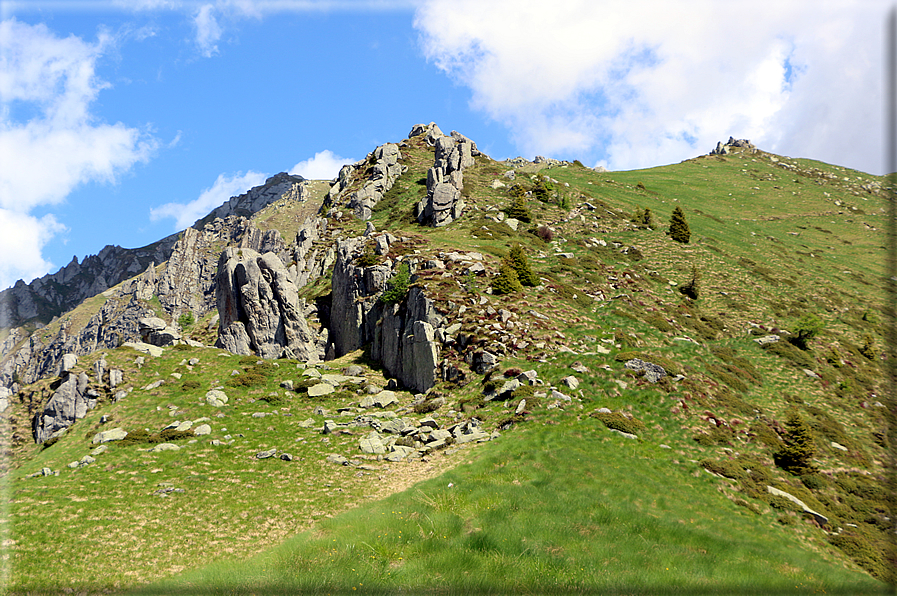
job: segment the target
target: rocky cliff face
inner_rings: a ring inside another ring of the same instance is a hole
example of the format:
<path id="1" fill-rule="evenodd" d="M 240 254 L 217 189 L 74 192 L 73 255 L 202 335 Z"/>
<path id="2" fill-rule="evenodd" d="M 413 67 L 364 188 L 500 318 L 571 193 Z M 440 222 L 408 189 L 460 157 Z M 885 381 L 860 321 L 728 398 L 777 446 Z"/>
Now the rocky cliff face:
<path id="1" fill-rule="evenodd" d="M 256 354 L 264 358 L 294 358 L 315 363 L 321 357 L 316 348 L 317 343 L 305 320 L 305 302 L 298 299 L 298 292 L 281 260 L 272 251 L 261 255 L 254 250 L 231 247 L 225 250 L 220 257 L 216 282 L 217 305 L 220 319 L 219 336 L 216 345 L 233 353 L 248 355 Z"/>
<path id="2" fill-rule="evenodd" d="M 348 206 L 358 219 L 365 220 L 370 219 L 373 208 L 392 187 L 399 176 L 406 171 L 407 167 L 399 163 L 402 158 L 398 145 L 389 143 L 378 147 L 364 160 L 342 168 L 336 182 L 328 195 L 328 200 L 331 205 L 336 205 L 345 199 Z M 357 191 L 346 190 L 352 185 L 360 185 Z"/>
<path id="3" fill-rule="evenodd" d="M 371 357 L 380 362 L 386 370 L 406 387 L 414 391 L 423 392 L 431 388 L 436 382 L 439 351 L 434 332 L 441 320 L 421 288 L 412 287 L 403 301 L 395 304 L 386 304 L 379 299 L 389 280 L 394 274 L 393 263 L 388 260 L 385 264 L 365 267 L 356 263 L 365 242 L 365 238 L 352 238 L 339 243 L 332 281 L 333 290 L 331 316 L 330 338 L 337 357 L 371 343 Z"/>
<path id="4" fill-rule="evenodd" d="M 281 199 L 304 201 L 308 199 L 309 193 L 303 177 L 282 172 L 267 179 L 264 184 L 253 188 L 241 195 L 233 197 L 202 219 L 196 222 L 193 227 L 201 229 L 206 224 L 216 219 L 225 219 L 231 216 L 248 217 L 274 202 Z"/>
<path id="5" fill-rule="evenodd" d="M 190 261 L 190 256 L 196 249 L 197 236 L 186 231 L 182 234 L 174 234 L 146 247 L 134 249 L 126 249 L 119 246 L 107 246 L 96 255 L 87 256 L 80 264 L 76 256 L 67 266 L 54 273 L 46 275 L 27 284 L 21 280 L 12 288 L 0 292 L 0 328 L 16 327 L 30 321 L 46 324 L 54 317 L 72 309 L 86 299 L 96 295 L 144 271 L 152 265 L 168 261 L 177 243 L 182 240 L 180 267 L 174 267 L 165 282 L 174 290 L 180 281 L 195 279 L 193 268 L 198 267 Z M 235 216 L 247 217 L 275 201 L 283 199 L 305 201 L 309 195 L 306 182 L 302 177 L 281 173 L 268 179 L 265 183 L 229 200 L 193 226 L 193 232 L 204 230 L 206 225 Z M 183 302 L 187 290 L 177 293 L 165 307 L 179 314 L 188 310 L 198 314 L 203 309 L 194 301 Z M 201 269 L 198 277 L 207 281 L 215 274 Z M 220 248 L 211 261 L 214 267 Z"/>

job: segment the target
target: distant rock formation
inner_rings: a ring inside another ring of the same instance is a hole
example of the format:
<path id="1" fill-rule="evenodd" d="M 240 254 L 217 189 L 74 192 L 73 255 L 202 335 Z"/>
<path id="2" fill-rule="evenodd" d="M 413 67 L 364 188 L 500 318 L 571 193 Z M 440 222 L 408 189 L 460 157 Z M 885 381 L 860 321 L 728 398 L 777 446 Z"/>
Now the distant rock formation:
<path id="1" fill-rule="evenodd" d="M 315 362 L 319 360 L 315 337 L 306 323 L 304 301 L 299 301 L 297 289 L 280 259 L 271 251 L 262 255 L 251 249 L 230 247 L 220 255 L 216 283 L 216 292 L 219 317 L 219 336 L 216 345 L 233 353 L 246 355 L 255 354 L 264 358 L 295 358 L 308 362 Z"/>
<path id="2" fill-rule="evenodd" d="M 254 187 L 245 193 L 232 197 L 205 217 L 195 223 L 193 227 L 200 229 L 207 223 L 217 218 L 225 219 L 233 215 L 248 217 L 272 203 L 282 199 L 298 201 L 308 200 L 309 194 L 305 179 L 300 176 L 281 172 L 267 179 L 263 185 Z"/>
<path id="3" fill-rule="evenodd" d="M 729 153 L 731 148 L 736 148 L 755 149 L 755 147 L 748 139 L 739 139 L 737 140 L 730 136 L 729 140 L 724 145 L 722 142 L 718 142 L 716 148 L 711 151 L 709 155 L 725 155 Z"/>

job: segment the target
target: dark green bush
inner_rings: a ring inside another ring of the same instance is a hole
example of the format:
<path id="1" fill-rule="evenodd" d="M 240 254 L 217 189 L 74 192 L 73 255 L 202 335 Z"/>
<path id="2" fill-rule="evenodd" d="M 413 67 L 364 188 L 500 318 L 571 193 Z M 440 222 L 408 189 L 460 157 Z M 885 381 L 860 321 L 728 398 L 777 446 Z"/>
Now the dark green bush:
<path id="1" fill-rule="evenodd" d="M 271 405 L 276 406 L 280 406 L 290 402 L 288 395 L 277 393 L 278 392 L 273 392 L 265 396 L 258 398 L 261 400 L 266 402 Z"/>
<path id="2" fill-rule="evenodd" d="M 182 383 L 180 387 L 182 391 L 191 391 L 199 389 L 201 385 L 198 380 L 192 379 L 185 379 Z"/>
<path id="3" fill-rule="evenodd" d="M 161 431 L 158 435 L 161 440 L 160 442 L 167 442 L 190 439 L 195 437 L 194 431 L 190 430 L 179 431 L 175 429 L 166 429 Z"/>
<path id="4" fill-rule="evenodd" d="M 250 387 L 262 385 L 266 382 L 266 377 L 254 371 L 251 370 L 231 377 L 227 380 L 226 385 L 230 387 Z"/>
<path id="5" fill-rule="evenodd" d="M 692 264 L 691 272 L 691 276 L 689 280 L 678 288 L 680 293 L 694 300 L 698 299 L 700 292 L 699 281 L 700 283 L 700 272 L 696 266 Z"/>
<path id="6" fill-rule="evenodd" d="M 173 349 L 177 351 L 188 351 L 192 349 L 191 346 L 185 343 L 179 343 L 175 345 L 174 345 Z"/>
<path id="7" fill-rule="evenodd" d="M 645 429 L 644 424 L 639 420 L 635 418 L 630 418 L 618 411 L 609 413 L 594 411 L 589 416 L 600 420 L 606 427 L 628 433 L 637 435 Z"/>

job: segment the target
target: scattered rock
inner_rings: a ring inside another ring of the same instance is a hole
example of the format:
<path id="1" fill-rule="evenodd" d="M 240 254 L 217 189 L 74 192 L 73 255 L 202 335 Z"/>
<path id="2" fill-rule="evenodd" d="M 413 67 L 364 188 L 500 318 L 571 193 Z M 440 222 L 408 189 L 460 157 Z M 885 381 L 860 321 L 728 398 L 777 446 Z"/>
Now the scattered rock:
<path id="1" fill-rule="evenodd" d="M 128 433 L 123 428 L 116 428 L 97 433 L 92 440 L 92 444 L 105 443 L 124 439 Z"/>
<path id="2" fill-rule="evenodd" d="M 222 390 L 212 389 L 206 393 L 205 399 L 207 404 L 211 406 L 220 408 L 228 403 L 228 397 Z"/>
<path id="3" fill-rule="evenodd" d="M 159 443 L 149 450 L 154 453 L 156 452 L 169 451 L 177 451 L 181 450 L 181 447 L 175 444 L 171 443 Z"/>
<path id="4" fill-rule="evenodd" d="M 254 456 L 258 459 L 267 459 L 275 456 L 278 449 L 274 448 L 276 449 L 272 449 L 265 451 L 259 452 Z"/>
<path id="5" fill-rule="evenodd" d="M 349 466 L 349 460 L 343 456 L 338 454 L 330 454 L 326 457 L 326 461 L 329 463 L 345 466 Z"/>
<path id="6" fill-rule="evenodd" d="M 326 395 L 334 392 L 335 388 L 332 384 L 323 382 L 317 384 L 313 386 L 308 389 L 308 397 L 316 397 Z"/>
<path id="7" fill-rule="evenodd" d="M 828 518 L 825 516 L 811 509 L 800 499 L 786 492 L 771 486 L 767 486 L 768 492 L 774 495 L 782 497 L 796 504 L 806 513 L 813 515 L 816 520 L 820 525 L 824 525 L 828 523 Z"/>
<path id="8" fill-rule="evenodd" d="M 658 382 L 660 379 L 667 375 L 666 371 L 661 366 L 648 362 L 643 361 L 639 359 L 632 359 L 625 363 L 625 368 L 638 372 L 643 370 L 645 378 L 650 382 L 654 383 Z"/>
<path id="9" fill-rule="evenodd" d="M 194 429 L 194 436 L 203 436 L 211 434 L 211 429 L 210 425 L 206 424 L 202 424 Z"/>
<path id="10" fill-rule="evenodd" d="M 372 454 L 385 454 L 387 450 L 382 441 L 382 437 L 375 431 L 373 431 L 368 435 L 360 440 L 359 447 L 362 452 Z"/>
<path id="11" fill-rule="evenodd" d="M 767 335 L 762 337 L 756 338 L 753 340 L 761 346 L 777 342 L 781 339 L 779 335 Z"/>

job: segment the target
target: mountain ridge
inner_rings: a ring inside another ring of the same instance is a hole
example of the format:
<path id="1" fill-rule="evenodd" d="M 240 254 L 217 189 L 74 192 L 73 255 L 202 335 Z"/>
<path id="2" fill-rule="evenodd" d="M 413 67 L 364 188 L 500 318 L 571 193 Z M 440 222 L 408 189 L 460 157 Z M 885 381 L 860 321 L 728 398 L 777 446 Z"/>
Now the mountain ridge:
<path id="1" fill-rule="evenodd" d="M 0 375 L 13 431 L 12 450 L 21 458 L 10 471 L 20 491 L 32 492 L 21 465 L 58 464 L 99 429 L 101 415 L 121 416 L 133 438 L 136 425 L 162 428 L 148 404 L 169 399 L 173 415 L 196 421 L 210 390 L 227 390 L 233 402 L 220 410 L 232 427 L 259 407 L 290 415 L 306 411 L 325 438 L 337 440 L 358 473 L 390 456 L 414 466 L 446 455 L 433 434 L 444 430 L 456 442 L 526 441 L 526 429 L 539 425 L 592 423 L 655 454 L 662 444 L 676 451 L 674 467 L 691 458 L 698 474 L 729 478 L 714 489 L 737 508 L 796 531 L 817 548 L 841 550 L 877 577 L 883 577 L 887 499 L 860 478 L 883 479 L 889 436 L 886 400 L 881 388 L 882 336 L 875 320 L 882 301 L 874 256 L 879 250 L 887 184 L 881 179 L 826 164 L 765 153 L 731 139 L 725 152 L 636 172 L 597 172 L 570 162 L 493 162 L 460 134 L 443 135 L 434 125 L 416 125 L 407 139 L 378 147 L 363 160 L 345 167 L 329 189 L 310 189 L 302 202 L 282 192 L 248 218 L 234 211 L 179 234 L 169 259 L 101 293 L 25 340 L 22 330 L 8 336 Z M 813 427 L 817 459 L 802 476 L 781 470 L 772 458 L 788 437 L 791 411 Z M 502 262 L 515 244 L 525 245 L 538 285 L 504 297 L 492 290 Z M 255 356 L 300 315 L 310 331 L 302 340 L 324 363 L 298 362 L 275 347 L 273 364 Z M 50 445 L 30 446 L 23 422 L 62 421 L 64 399 L 84 404 Z M 209 419 L 213 435 L 164 435 L 197 441 L 184 456 L 229 461 L 219 423 Z M 673 206 L 684 207 L 693 239 L 684 245 L 659 231 Z M 787 339 L 798 335 L 805 314 L 814 314 L 825 323 L 802 349 Z M 270 450 L 263 426 L 247 428 L 239 448 Z M 791 509 L 765 487 L 789 493 L 825 520 Z M 210 347 L 232 326 L 243 340 L 229 347 L 232 357 Z M 352 425 L 318 413 L 316 407 L 340 409 L 357 417 Z M 396 301 L 385 299 L 404 266 L 410 274 Z M 309 375 L 286 374 L 295 365 L 333 379 L 329 389 Z M 94 469 L 90 462 L 49 482 L 67 483 Z M 120 462 L 133 447 L 111 443 L 108 460 Z M 386 413 L 403 420 L 412 413 L 419 415 L 385 431 Z M 303 182 L 280 179 L 298 197 Z M 368 385 L 380 404 L 365 406 Z M 357 457 L 379 442 L 386 451 Z M 123 342 L 150 353 L 136 358 Z M 252 390 L 252 378 L 267 383 L 265 390 Z M 232 280 L 226 291 L 220 275 L 227 269 Z M 350 378 L 365 378 L 366 385 L 352 389 Z M 271 433 L 293 433 L 277 421 Z M 433 411 L 432 424 L 419 417 Z"/>

